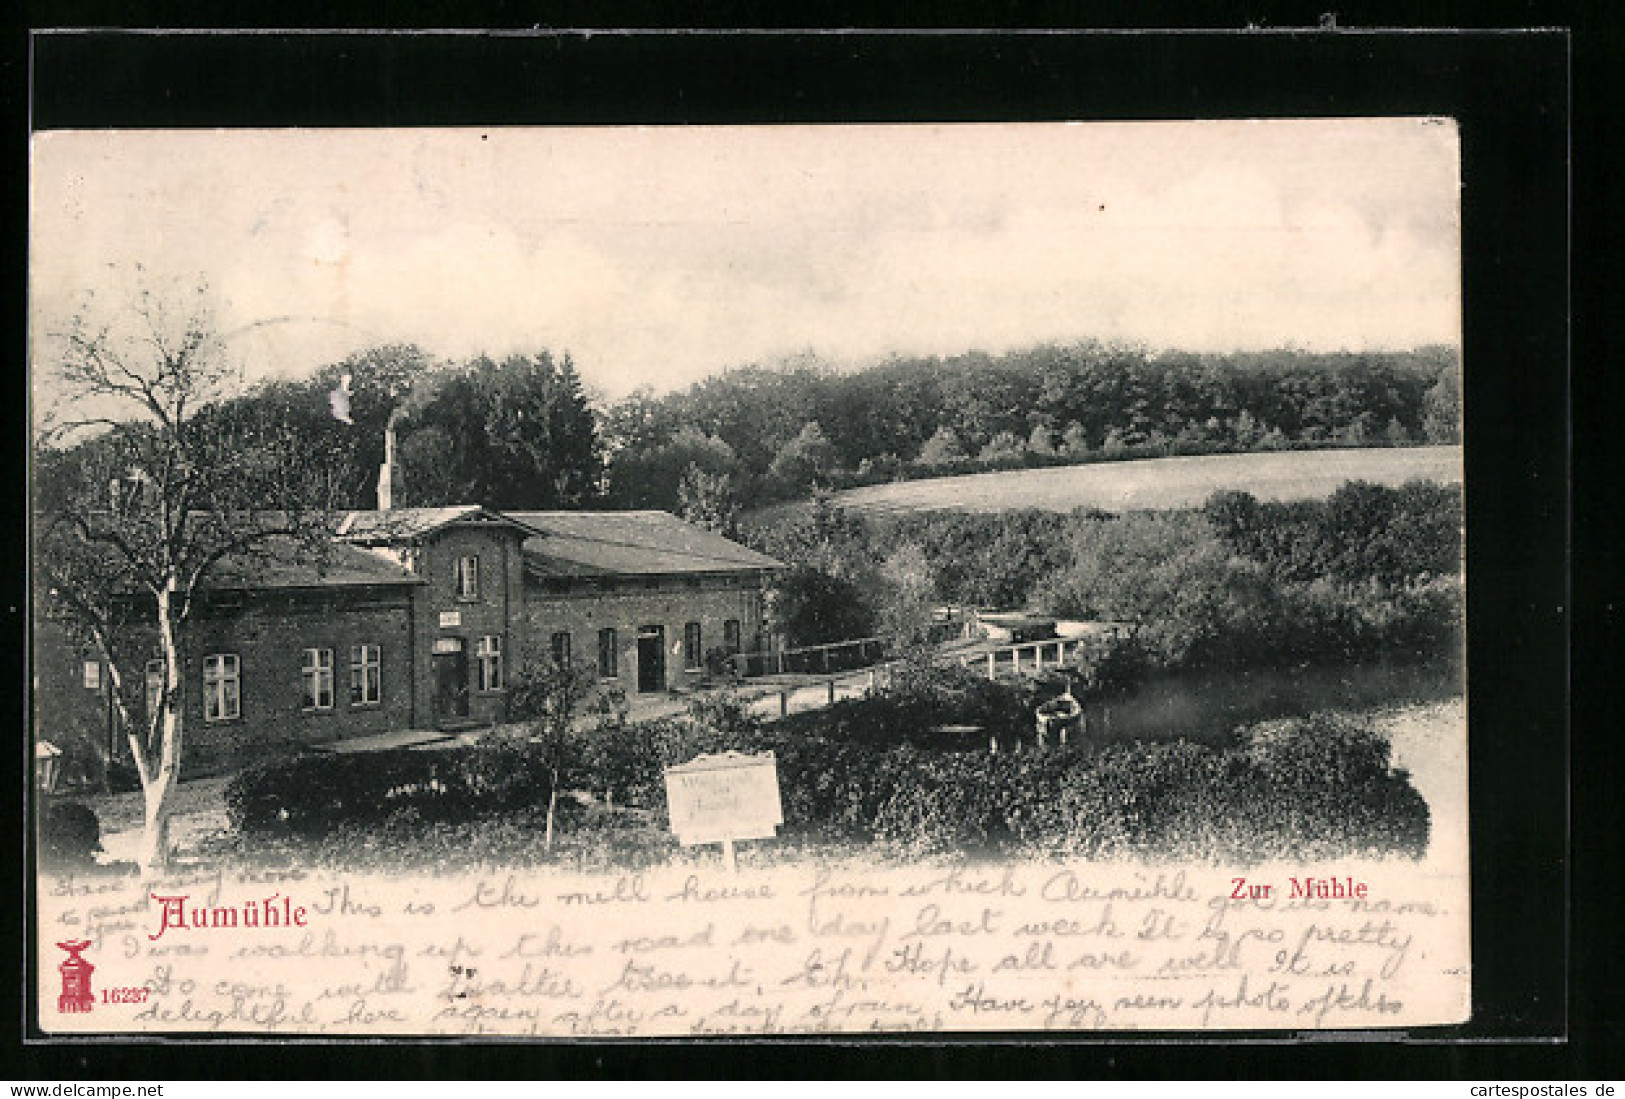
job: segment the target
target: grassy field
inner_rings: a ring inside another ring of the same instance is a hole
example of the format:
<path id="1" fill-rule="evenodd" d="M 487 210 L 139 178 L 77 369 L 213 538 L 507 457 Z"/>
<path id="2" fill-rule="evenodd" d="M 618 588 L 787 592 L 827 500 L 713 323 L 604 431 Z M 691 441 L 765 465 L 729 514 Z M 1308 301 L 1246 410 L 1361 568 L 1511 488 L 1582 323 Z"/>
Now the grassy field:
<path id="1" fill-rule="evenodd" d="M 874 513 L 943 510 L 990 512 L 1022 507 L 1064 512 L 1087 506 L 1112 511 L 1198 507 L 1217 489 L 1243 489 L 1266 501 L 1324 497 L 1351 478 L 1395 486 L 1416 478 L 1456 484 L 1462 480 L 1462 452 L 1459 446 L 1302 451 L 1164 458 L 972 474 L 864 487 L 836 493 L 836 502 L 852 511 Z M 751 522 L 769 521 L 802 503 L 765 509 L 750 516 Z"/>

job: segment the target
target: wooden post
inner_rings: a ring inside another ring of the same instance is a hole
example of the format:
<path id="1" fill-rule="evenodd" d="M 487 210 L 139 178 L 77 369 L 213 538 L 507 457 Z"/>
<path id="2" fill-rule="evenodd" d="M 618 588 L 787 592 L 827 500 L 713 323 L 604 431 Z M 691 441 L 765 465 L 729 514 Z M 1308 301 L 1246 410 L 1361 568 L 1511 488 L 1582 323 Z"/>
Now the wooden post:
<path id="1" fill-rule="evenodd" d="M 734 842 L 732 838 L 724 838 L 722 842 L 722 851 L 724 866 L 731 875 L 737 873 L 736 855 Z"/>
<path id="2" fill-rule="evenodd" d="M 988 677 L 990 681 L 996 679 L 996 668 L 997 650 L 988 652 Z"/>
<path id="3" fill-rule="evenodd" d="M 833 705 L 836 700 L 836 679 L 832 677 L 828 680 L 827 689 L 828 704 Z"/>
<path id="4" fill-rule="evenodd" d="M 871 666 L 868 673 L 868 690 L 871 695 L 875 693 L 877 689 L 877 670 Z"/>
<path id="5" fill-rule="evenodd" d="M 789 710 L 788 704 L 789 696 L 789 691 L 786 689 L 782 689 L 779 693 L 780 707 L 780 712 L 781 716 L 788 716 Z"/>

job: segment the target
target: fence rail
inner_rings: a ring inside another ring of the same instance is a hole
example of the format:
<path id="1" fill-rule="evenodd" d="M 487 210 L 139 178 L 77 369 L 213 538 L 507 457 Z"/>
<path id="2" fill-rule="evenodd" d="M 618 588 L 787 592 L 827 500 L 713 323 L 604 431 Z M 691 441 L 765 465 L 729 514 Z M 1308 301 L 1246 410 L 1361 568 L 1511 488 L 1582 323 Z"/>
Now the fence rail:
<path id="1" fill-rule="evenodd" d="M 786 684 L 755 692 L 749 706 L 764 716 L 784 717 L 791 713 L 832 705 L 840 698 L 861 697 L 872 694 L 889 681 L 896 661 L 821 676 L 813 682 Z M 984 668 L 989 679 L 995 679 L 1001 674 L 1037 674 L 1046 668 L 1063 666 L 1087 644 L 1087 638 L 1056 638 L 1001 646 L 986 652 L 943 654 L 935 663 L 957 663 L 962 666 Z M 814 646 L 814 650 L 833 646 Z"/>
<path id="2" fill-rule="evenodd" d="M 1065 665 L 1069 656 L 1075 656 L 1086 644 L 1086 638 L 1055 638 L 1037 641 L 1017 643 L 996 648 L 985 653 L 963 654 L 958 658 L 961 665 L 968 667 L 980 663 L 985 665 L 989 679 L 995 679 L 1001 667 L 1013 674 L 1020 674 L 1029 663 L 1032 672 L 1037 673 L 1047 666 L 1059 667 Z"/>

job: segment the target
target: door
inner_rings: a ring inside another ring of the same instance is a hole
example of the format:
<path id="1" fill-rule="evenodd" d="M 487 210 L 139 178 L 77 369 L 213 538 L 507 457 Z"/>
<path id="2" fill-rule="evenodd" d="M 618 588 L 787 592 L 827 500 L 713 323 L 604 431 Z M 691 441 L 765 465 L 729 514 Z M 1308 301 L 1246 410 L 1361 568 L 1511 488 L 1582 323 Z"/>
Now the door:
<path id="1" fill-rule="evenodd" d="M 433 656 L 435 689 L 435 716 L 441 720 L 467 717 L 469 712 L 469 682 L 466 650 L 461 639 L 442 638 L 437 641 Z"/>
<path id="2" fill-rule="evenodd" d="M 666 685 L 665 662 L 665 629 L 660 624 L 641 627 L 638 634 L 638 691 L 647 693 L 664 690 Z"/>

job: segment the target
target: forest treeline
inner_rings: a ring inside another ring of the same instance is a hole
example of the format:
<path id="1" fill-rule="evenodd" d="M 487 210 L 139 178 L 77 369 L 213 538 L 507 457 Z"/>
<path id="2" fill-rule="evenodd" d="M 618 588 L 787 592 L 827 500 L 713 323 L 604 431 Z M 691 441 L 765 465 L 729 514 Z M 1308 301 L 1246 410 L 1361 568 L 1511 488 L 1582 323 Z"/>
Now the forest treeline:
<path id="1" fill-rule="evenodd" d="M 237 435 L 280 434 L 331 469 L 340 506 L 372 508 L 386 425 L 395 418 L 403 486 L 398 506 L 479 502 L 500 508 L 661 508 L 729 530 L 737 510 L 806 495 L 813 489 L 989 469 L 1155 456 L 1335 446 L 1403 445 L 1459 442 L 1460 404 L 1457 355 L 1446 347 L 1379 353 L 1262 352 L 1193 354 L 1082 343 L 1042 346 L 1000 355 L 899 358 L 856 372 L 808 359 L 725 371 L 681 391 L 659 396 L 645 389 L 615 402 L 592 398 L 569 355 L 538 354 L 444 362 L 403 344 L 368 349 L 303 379 L 271 381 L 209 410 L 204 419 Z"/>
<path id="2" fill-rule="evenodd" d="M 602 431 L 608 457 L 606 495 L 617 506 L 669 507 L 682 501 L 686 472 L 691 496 L 725 478 L 735 497 L 755 503 L 804 495 L 815 483 L 835 488 L 975 470 L 1144 457 L 1339 446 L 1385 446 L 1459 442 L 1459 363 L 1453 349 L 1438 347 L 1387 353 L 1316 353 L 1294 350 L 1204 355 L 1080 343 L 1042 346 L 1000 355 L 899 358 L 853 374 L 814 362 L 728 371 L 666 397 L 642 391 L 605 409 Z"/>
<path id="3" fill-rule="evenodd" d="M 824 495 L 797 516 L 744 532 L 748 541 L 792 566 L 772 590 L 774 619 L 798 645 L 881 633 L 908 641 L 938 603 L 1029 609 L 1061 617 L 1122 623 L 1132 642 L 1122 651 L 1146 667 L 1165 670 L 1340 662 L 1380 656 L 1419 659 L 1449 656 L 1460 646 L 1462 501 L 1459 487 L 1417 481 L 1394 488 L 1351 480 L 1323 501 L 1267 502 L 1240 491 L 1216 492 L 1201 509 L 1113 514 L 1085 509 L 1068 515 L 1027 509 L 993 514 L 946 512 L 892 516 L 849 513 Z"/>

